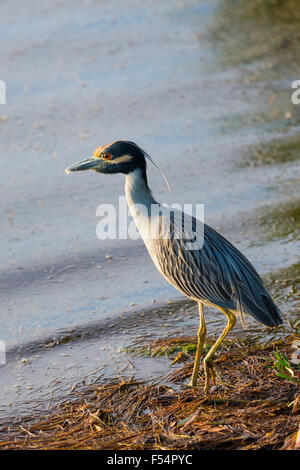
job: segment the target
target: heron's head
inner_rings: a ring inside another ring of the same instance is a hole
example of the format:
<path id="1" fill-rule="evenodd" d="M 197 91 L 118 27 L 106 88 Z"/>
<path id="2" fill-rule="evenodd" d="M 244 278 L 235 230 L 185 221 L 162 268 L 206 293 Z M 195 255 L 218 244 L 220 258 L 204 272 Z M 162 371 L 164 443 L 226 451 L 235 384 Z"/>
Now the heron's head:
<path id="1" fill-rule="evenodd" d="M 67 173 L 86 170 L 93 170 L 97 172 L 107 174 L 120 173 L 127 174 L 135 170 L 140 169 L 144 177 L 146 177 L 146 167 L 145 152 L 134 143 L 127 141 L 118 141 L 96 148 L 92 157 L 79 162 L 66 169 Z"/>
<path id="2" fill-rule="evenodd" d="M 99 173 L 109 174 L 122 173 L 126 175 L 136 170 L 140 171 L 141 175 L 147 185 L 146 164 L 146 159 L 150 160 L 155 165 L 162 175 L 169 190 L 170 188 L 167 180 L 164 174 L 157 164 L 152 159 L 149 155 L 136 144 L 134 142 L 126 141 L 115 141 L 115 142 L 96 148 L 92 157 L 86 159 L 74 164 L 66 169 L 66 173 L 87 170 L 93 170 Z"/>

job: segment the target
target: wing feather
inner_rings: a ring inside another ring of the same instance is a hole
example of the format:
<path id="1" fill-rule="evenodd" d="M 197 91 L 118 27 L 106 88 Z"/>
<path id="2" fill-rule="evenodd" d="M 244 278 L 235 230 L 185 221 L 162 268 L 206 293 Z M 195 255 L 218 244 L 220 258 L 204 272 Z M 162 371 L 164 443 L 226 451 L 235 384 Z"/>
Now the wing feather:
<path id="1" fill-rule="evenodd" d="M 178 217 L 171 219 L 170 226 L 171 237 L 157 240 L 155 244 L 155 254 L 157 267 L 166 279 L 184 294 L 191 298 L 231 310 L 252 315 L 256 320 L 268 326 L 274 326 L 282 323 L 280 312 L 273 299 L 253 266 L 242 253 L 216 231 L 207 225 L 192 217 L 185 214 L 183 219 L 185 235 L 189 234 L 191 240 L 196 236 L 197 246 L 192 250 L 186 249 L 187 239 L 179 239 L 175 236 L 179 229 L 184 228 L 178 226 Z M 204 242 L 202 247 L 202 236 L 204 236 Z"/>

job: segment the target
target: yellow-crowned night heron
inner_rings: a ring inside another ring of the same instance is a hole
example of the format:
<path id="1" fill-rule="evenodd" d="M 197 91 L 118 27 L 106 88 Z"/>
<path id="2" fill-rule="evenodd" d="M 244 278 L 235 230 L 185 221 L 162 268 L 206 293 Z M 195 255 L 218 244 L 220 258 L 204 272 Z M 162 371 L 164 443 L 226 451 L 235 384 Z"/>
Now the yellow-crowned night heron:
<path id="1" fill-rule="evenodd" d="M 146 159 L 153 161 L 144 151 L 133 142 L 125 141 L 117 141 L 96 149 L 92 157 L 75 164 L 67 169 L 66 173 L 91 169 L 97 172 L 106 174 L 123 173 L 126 177 L 125 191 L 129 208 L 155 266 L 165 279 L 181 292 L 198 303 L 199 308 L 200 324 L 198 332 L 198 343 L 191 382 L 191 386 L 196 386 L 200 361 L 206 333 L 206 329 L 202 305 L 212 306 L 220 310 L 227 318 L 227 324 L 223 332 L 204 358 L 203 362 L 205 375 L 205 392 L 209 390 L 210 380 L 215 384 L 214 366 L 212 357 L 235 324 L 237 314 L 250 314 L 258 321 L 271 328 L 282 323 L 280 311 L 254 268 L 240 251 L 213 229 L 191 216 L 177 210 L 167 208 L 154 199 L 147 183 L 146 166 Z M 193 240 L 193 244 L 187 249 L 187 240 Z"/>

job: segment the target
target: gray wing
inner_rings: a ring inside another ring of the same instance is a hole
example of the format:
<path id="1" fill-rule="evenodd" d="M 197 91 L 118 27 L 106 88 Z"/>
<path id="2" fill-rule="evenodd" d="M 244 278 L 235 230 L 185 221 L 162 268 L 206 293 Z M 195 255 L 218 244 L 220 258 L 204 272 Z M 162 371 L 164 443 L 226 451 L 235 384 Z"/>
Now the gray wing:
<path id="1" fill-rule="evenodd" d="M 186 240 L 182 240 L 172 237 L 156 242 L 156 255 L 162 274 L 183 293 L 189 297 L 200 300 L 207 300 L 213 304 L 222 308 L 238 311 L 252 315 L 256 320 L 268 326 L 275 326 L 282 323 L 280 312 L 273 299 L 267 290 L 258 274 L 246 257 L 227 240 L 212 228 L 203 224 L 204 242 L 202 248 L 191 250 L 186 250 Z M 194 235 L 200 222 L 194 218 L 190 217 Z M 171 234 L 176 232 L 176 228 L 171 225 Z"/>

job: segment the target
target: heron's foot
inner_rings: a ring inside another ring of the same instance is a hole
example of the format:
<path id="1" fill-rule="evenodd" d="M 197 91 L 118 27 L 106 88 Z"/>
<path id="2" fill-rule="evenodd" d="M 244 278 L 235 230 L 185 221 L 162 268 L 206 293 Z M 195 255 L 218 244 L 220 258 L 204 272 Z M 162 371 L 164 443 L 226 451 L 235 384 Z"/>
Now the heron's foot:
<path id="1" fill-rule="evenodd" d="M 188 384 L 189 387 L 195 387 L 197 386 L 198 372 L 197 374 L 193 374 L 189 383 Z"/>
<path id="2" fill-rule="evenodd" d="M 211 359 L 204 359 L 203 363 L 205 378 L 204 393 L 207 394 L 209 390 L 210 384 L 215 385 L 215 368 L 214 361 Z"/>
<path id="3" fill-rule="evenodd" d="M 192 376 L 190 382 L 189 381 L 188 386 L 192 387 L 196 387 L 197 385 L 199 370 L 199 363 L 198 366 L 195 368 L 194 368 Z"/>

